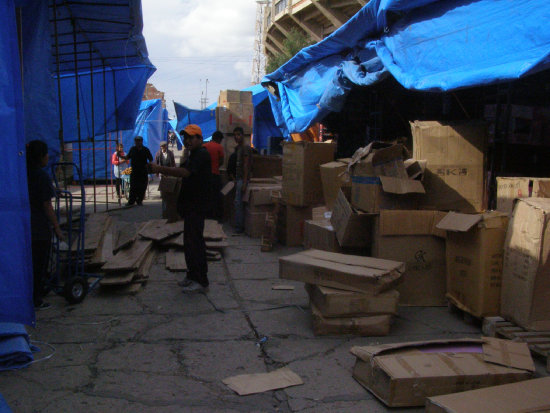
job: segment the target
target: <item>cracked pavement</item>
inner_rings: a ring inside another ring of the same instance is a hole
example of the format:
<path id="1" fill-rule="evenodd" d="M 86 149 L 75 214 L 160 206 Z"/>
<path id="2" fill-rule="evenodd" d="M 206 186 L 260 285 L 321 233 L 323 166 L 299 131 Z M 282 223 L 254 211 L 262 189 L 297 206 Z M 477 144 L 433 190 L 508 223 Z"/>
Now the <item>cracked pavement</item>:
<path id="1" fill-rule="evenodd" d="M 259 240 L 232 235 L 227 226 L 228 244 L 222 261 L 209 263 L 210 294 L 185 296 L 176 284 L 185 274 L 166 271 L 164 254 L 158 254 L 147 285 L 135 295 L 117 295 L 95 290 L 79 305 L 69 306 L 63 298 L 50 295 L 51 308 L 37 313 L 37 328 L 28 328 L 31 338 L 42 350 L 34 356 L 38 361 L 26 369 L 0 373 L 0 391 L 14 412 L 161 412 L 368 412 L 373 413 L 390 411 L 352 378 L 351 371 L 355 360 L 348 350 L 355 345 L 480 335 L 480 328 L 467 323 L 446 308 L 401 307 L 389 336 L 372 338 L 344 336 L 315 337 L 311 330 L 307 296 L 302 283 L 278 279 L 278 257 L 301 250 L 278 246 L 274 252 L 261 253 Z M 304 385 L 248 396 L 238 396 L 221 382 L 223 378 L 240 374 L 267 372 L 287 365 L 303 379 Z M 143 207 L 113 212 L 120 220 L 143 221 L 161 215 L 159 202 L 149 202 Z M 272 290 L 273 284 L 295 285 L 294 291 Z M 420 412 L 424 409 L 398 409 L 403 412 Z M 537 362 L 538 372 L 545 375 L 542 363 Z M 257 343 L 263 336 L 268 338 L 262 346 Z"/>

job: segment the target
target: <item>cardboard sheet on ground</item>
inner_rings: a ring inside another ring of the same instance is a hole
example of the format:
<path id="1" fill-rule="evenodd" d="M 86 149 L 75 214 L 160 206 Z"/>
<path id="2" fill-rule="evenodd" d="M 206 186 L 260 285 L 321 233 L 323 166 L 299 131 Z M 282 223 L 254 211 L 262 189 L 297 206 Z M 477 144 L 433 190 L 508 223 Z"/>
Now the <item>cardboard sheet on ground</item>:
<path id="1" fill-rule="evenodd" d="M 285 367 L 268 373 L 247 374 L 230 377 L 221 381 L 225 384 L 239 395 L 246 395 L 260 393 L 267 391 L 279 389 L 304 384 L 301 378 L 288 368 Z"/>

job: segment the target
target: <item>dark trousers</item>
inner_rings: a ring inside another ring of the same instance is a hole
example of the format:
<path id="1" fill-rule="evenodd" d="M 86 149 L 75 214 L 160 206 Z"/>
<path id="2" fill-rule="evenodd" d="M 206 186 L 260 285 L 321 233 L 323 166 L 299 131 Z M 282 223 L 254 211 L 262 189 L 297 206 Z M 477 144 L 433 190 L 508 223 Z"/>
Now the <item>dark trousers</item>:
<path id="1" fill-rule="evenodd" d="M 207 276 L 208 268 L 206 254 L 206 247 L 203 235 L 204 229 L 204 223 L 205 217 L 203 212 L 191 211 L 184 211 L 184 251 L 188 269 L 187 278 L 197 282 L 206 288 L 209 284 Z"/>
<path id="2" fill-rule="evenodd" d="M 223 220 L 223 197 L 221 193 L 221 175 L 211 174 L 211 188 L 212 192 L 210 196 L 208 218 L 219 220 Z"/>
<path id="3" fill-rule="evenodd" d="M 117 196 L 121 197 L 120 196 L 120 191 L 122 180 L 121 178 L 115 178 L 115 183 Z"/>
<path id="4" fill-rule="evenodd" d="M 44 285 L 48 278 L 48 268 L 51 246 L 51 239 L 46 240 L 32 240 L 32 245 L 33 279 L 33 297 L 34 305 L 38 307 L 42 302 L 44 290 Z"/>
<path id="5" fill-rule="evenodd" d="M 145 170 L 144 172 L 139 171 L 135 173 L 132 171 L 130 178 L 130 192 L 128 202 L 131 204 L 136 203 L 141 204 L 144 198 L 148 182 L 148 176 Z"/>

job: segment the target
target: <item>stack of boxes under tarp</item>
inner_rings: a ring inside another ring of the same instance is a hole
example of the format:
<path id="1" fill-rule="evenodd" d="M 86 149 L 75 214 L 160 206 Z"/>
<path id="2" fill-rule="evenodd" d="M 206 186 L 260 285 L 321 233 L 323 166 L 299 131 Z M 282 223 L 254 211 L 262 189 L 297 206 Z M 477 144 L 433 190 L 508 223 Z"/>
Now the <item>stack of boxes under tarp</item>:
<path id="1" fill-rule="evenodd" d="M 372 258 L 340 254 L 317 250 L 308 250 L 286 257 L 280 258 L 280 278 L 305 282 L 310 301 L 313 323 L 313 330 L 316 335 L 335 334 L 352 334 L 366 336 L 381 336 L 389 334 L 392 318 L 396 314 L 399 295 L 394 288 L 399 281 L 404 270 L 404 263 Z"/>

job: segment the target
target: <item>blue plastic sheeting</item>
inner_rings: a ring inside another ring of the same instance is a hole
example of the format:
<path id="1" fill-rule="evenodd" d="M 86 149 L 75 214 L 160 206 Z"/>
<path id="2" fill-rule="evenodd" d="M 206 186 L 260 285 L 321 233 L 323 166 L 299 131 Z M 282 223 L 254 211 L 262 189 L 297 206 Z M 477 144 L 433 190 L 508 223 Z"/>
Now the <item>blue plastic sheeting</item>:
<path id="1" fill-rule="evenodd" d="M 332 111 L 340 111 L 347 95 L 354 85 L 367 86 L 379 81 L 391 73 L 405 88 L 426 91 L 444 91 L 511 80 L 550 68 L 550 28 L 546 23 L 550 17 L 550 2 L 527 0 L 513 2 L 500 0 L 372 0 L 345 24 L 324 40 L 301 51 L 278 70 L 264 77 L 262 84 L 275 81 L 281 100 L 270 97 L 277 125 L 291 132 L 302 132 Z"/>
<path id="2" fill-rule="evenodd" d="M 289 136 L 288 134 L 284 135 L 276 124 L 268 97 L 268 91 L 259 84 L 243 89 L 243 91 L 252 91 L 252 102 L 254 106 L 253 129 L 252 143 L 257 150 L 267 149 L 269 145 L 269 138 L 272 137 Z"/>
<path id="3" fill-rule="evenodd" d="M 209 140 L 211 136 L 216 130 L 216 118 L 215 109 L 217 105 L 216 102 L 203 110 L 197 110 L 189 108 L 174 101 L 174 106 L 178 120 L 177 125 L 177 131 L 180 131 L 190 124 L 196 124 L 201 127 L 204 140 Z"/>
<path id="4" fill-rule="evenodd" d="M 12 411 L 7 403 L 0 393 L 0 413 L 12 413 Z"/>
<path id="5" fill-rule="evenodd" d="M 32 297 L 32 279 L 30 227 L 30 215 L 26 177 L 25 144 L 23 133 L 23 102 L 21 94 L 21 82 L 15 9 L 13 0 L 0 1 L 0 76 L 0 124 L 2 128 L 2 178 L 0 182 L 0 226 L 2 230 L 0 238 L 0 322 L 12 322 L 28 324 L 34 324 L 34 311 Z"/>
<path id="6" fill-rule="evenodd" d="M 26 367 L 34 360 L 33 353 L 40 350 L 36 347 L 31 345 L 29 338 L 24 326 L 22 324 L 14 323 L 0 323 L 0 371 L 19 369 Z"/>
<path id="7" fill-rule="evenodd" d="M 141 101 L 140 109 L 132 130 L 126 130 L 119 133 L 119 138 L 122 142 L 127 153 L 134 144 L 134 140 L 135 136 L 142 136 L 144 140 L 144 145 L 148 147 L 153 155 L 159 150 L 161 140 L 167 140 L 168 131 L 172 128 L 169 122 L 167 110 L 162 107 L 162 102 L 158 99 Z M 96 142 L 95 146 L 96 150 L 95 175 L 96 179 L 112 179 L 111 155 L 116 151 L 115 145 L 116 137 L 114 133 L 107 137 L 107 168 L 105 168 L 105 137 L 102 135 L 96 137 Z M 88 180 L 93 179 L 94 164 L 92 148 L 92 142 L 86 142 L 81 145 L 82 151 L 82 174 L 83 178 Z M 73 143 L 73 160 L 76 164 L 80 164 L 77 145 Z"/>

